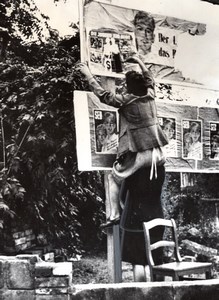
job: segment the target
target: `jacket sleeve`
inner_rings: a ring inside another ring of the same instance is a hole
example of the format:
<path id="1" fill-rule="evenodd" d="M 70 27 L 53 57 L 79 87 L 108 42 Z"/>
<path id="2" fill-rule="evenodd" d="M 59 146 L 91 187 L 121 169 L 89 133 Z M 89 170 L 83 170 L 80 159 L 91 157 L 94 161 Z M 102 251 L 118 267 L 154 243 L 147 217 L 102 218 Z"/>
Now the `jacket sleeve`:
<path id="1" fill-rule="evenodd" d="M 100 99 L 101 102 L 114 107 L 119 108 L 124 104 L 124 99 L 123 95 L 113 93 L 102 88 L 96 80 L 96 79 L 92 77 L 89 81 L 89 85 L 92 90 L 96 96 Z"/>
<path id="2" fill-rule="evenodd" d="M 149 88 L 154 89 L 155 87 L 155 82 L 152 74 L 150 70 L 144 70 L 142 73 L 146 84 L 148 87 Z"/>

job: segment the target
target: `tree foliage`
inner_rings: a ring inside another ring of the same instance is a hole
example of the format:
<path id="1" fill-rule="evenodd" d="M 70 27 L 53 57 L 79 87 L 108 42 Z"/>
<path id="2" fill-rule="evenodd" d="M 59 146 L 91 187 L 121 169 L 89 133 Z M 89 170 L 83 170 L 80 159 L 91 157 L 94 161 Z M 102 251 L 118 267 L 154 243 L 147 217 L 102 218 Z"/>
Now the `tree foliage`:
<path id="1" fill-rule="evenodd" d="M 0 175 L 0 189 L 2 193 L 0 200 L 0 211 L 8 211 L 10 218 L 15 212 L 15 220 L 29 224 L 38 232 L 45 232 L 48 239 L 58 246 L 66 249 L 70 252 L 74 252 L 80 249 L 84 226 L 91 225 L 88 230 L 97 232 L 97 227 L 103 217 L 103 200 L 102 175 L 97 172 L 79 173 L 77 167 L 73 102 L 73 91 L 77 89 L 82 90 L 88 88 L 82 77 L 74 71 L 74 66 L 79 58 L 79 33 L 69 39 L 60 40 L 56 32 L 50 29 L 50 36 L 45 43 L 39 39 L 35 42 L 21 43 L 21 39 L 12 38 L 8 47 L 6 59 L 0 61 L 0 107 L 2 126 L 1 151 L 0 156 L 2 163 L 2 169 Z M 31 35 L 30 28 L 40 34 L 39 26 L 31 27 L 38 22 L 32 14 L 33 12 L 29 5 L 29 12 L 32 16 L 30 20 L 27 14 L 20 15 L 18 20 L 22 31 L 27 36 Z M 16 5 L 13 16 L 15 17 L 17 12 L 21 12 Z M 1 216 L 2 224 L 8 214 Z M 16 1 L 28 5 L 30 1 Z M 6 1 L 6 4 L 14 5 L 14 1 Z M 12 24 L 9 24 L 9 31 L 12 32 Z M 22 29 L 23 25 L 27 27 L 25 33 Z M 86 210 L 86 218 L 82 213 Z"/>

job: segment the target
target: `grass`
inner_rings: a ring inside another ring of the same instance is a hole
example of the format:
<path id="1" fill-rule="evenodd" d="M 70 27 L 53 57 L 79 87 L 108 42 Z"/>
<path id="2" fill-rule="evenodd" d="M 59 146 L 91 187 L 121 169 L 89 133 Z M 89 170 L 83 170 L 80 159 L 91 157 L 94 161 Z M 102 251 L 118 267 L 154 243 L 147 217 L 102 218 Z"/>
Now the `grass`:
<path id="1" fill-rule="evenodd" d="M 101 283 L 110 283 L 110 279 L 108 273 L 108 268 L 107 257 L 106 253 L 101 252 L 103 253 L 91 254 L 87 254 L 83 256 L 82 256 L 81 260 L 77 261 L 74 262 L 73 267 L 73 280 L 74 284 L 83 284 L 94 283 L 92 284 Z M 132 266 L 130 264 L 122 262 L 122 281 L 125 282 L 133 282 Z"/>

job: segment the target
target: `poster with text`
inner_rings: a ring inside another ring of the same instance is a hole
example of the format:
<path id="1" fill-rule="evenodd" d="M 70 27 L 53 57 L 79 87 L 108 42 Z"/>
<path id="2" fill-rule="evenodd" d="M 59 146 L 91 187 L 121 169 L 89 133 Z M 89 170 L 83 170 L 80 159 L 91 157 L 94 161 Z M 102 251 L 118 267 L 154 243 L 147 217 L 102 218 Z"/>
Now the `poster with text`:
<path id="1" fill-rule="evenodd" d="M 122 7 L 96 1 L 92 1 L 83 6 L 83 14 L 81 39 L 85 46 L 82 55 L 82 60 L 87 61 L 93 74 L 102 76 L 123 77 L 125 72 L 134 66 L 126 62 L 127 57 L 134 53 L 138 53 L 140 57 L 150 69 L 156 79 L 160 79 L 168 81 L 176 81 L 193 83 L 198 83 L 198 79 L 190 77 L 187 72 L 194 60 L 193 50 L 201 47 L 202 39 L 206 34 L 206 24 L 189 21 L 163 15 L 153 14 L 148 11 L 141 11 L 134 9 Z M 191 51 L 186 50 L 192 48 Z"/>
<path id="2" fill-rule="evenodd" d="M 164 132 L 167 138 L 168 142 L 168 144 L 163 147 L 163 150 L 166 157 L 177 157 L 177 149 L 176 130 L 176 121 L 174 118 L 162 117 L 158 116 L 158 120 L 160 125 Z"/>
<path id="3" fill-rule="evenodd" d="M 78 165 L 78 169 L 82 171 L 97 170 L 104 170 L 111 169 L 112 165 L 116 158 L 118 143 L 118 125 L 119 121 L 117 109 L 102 103 L 99 100 L 92 92 L 74 91 L 74 109 L 76 129 L 76 137 Z"/>
<path id="4" fill-rule="evenodd" d="M 208 90 L 202 88 L 190 87 L 178 85 L 156 83 L 156 101 L 158 120 L 170 143 L 162 149 L 166 157 L 166 171 L 175 172 L 190 172 L 215 173 L 219 172 L 218 144 L 219 126 L 219 114 L 218 91 Z M 74 107 L 76 130 L 78 165 L 79 170 L 83 171 L 88 170 L 106 170 L 111 169 L 116 157 L 116 153 L 118 144 L 119 128 L 119 115 L 117 109 L 104 104 L 91 92 L 74 91 Z"/>
<path id="5" fill-rule="evenodd" d="M 96 153 L 107 154 L 115 154 L 117 153 L 118 145 L 118 121 L 117 112 L 112 110 L 106 110 L 94 109 L 93 112 L 94 119 L 95 139 L 95 147 Z"/>
<path id="6" fill-rule="evenodd" d="M 197 120 L 189 120 L 183 119 L 182 122 L 182 146 L 183 144 L 182 151 L 182 157 L 185 159 L 189 159 L 202 160 L 203 154 L 202 133 L 202 125 L 201 121 Z"/>
<path id="7" fill-rule="evenodd" d="M 210 155 L 210 159 L 217 160 L 219 160 L 219 122 L 210 122 Z"/>

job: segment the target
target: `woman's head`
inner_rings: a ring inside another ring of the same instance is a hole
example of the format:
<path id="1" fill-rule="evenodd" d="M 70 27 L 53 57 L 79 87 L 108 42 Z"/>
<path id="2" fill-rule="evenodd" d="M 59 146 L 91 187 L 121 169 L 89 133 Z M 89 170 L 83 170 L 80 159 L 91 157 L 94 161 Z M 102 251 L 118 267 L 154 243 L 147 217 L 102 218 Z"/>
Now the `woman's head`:
<path id="1" fill-rule="evenodd" d="M 201 134 L 201 129 L 200 124 L 196 122 L 192 122 L 190 128 L 190 133 L 193 143 L 198 142 L 200 138 Z"/>
<path id="2" fill-rule="evenodd" d="M 219 153 L 219 135 L 214 135 L 212 136 L 211 147 L 211 151 L 215 153 Z"/>
<path id="3" fill-rule="evenodd" d="M 175 130 L 175 123 L 174 121 L 170 119 L 166 119 L 163 124 L 163 130 L 166 135 L 168 139 L 169 140 L 173 138 L 174 138 Z"/>
<path id="4" fill-rule="evenodd" d="M 107 133 L 107 135 L 111 135 L 116 132 L 116 119 L 115 114 L 114 114 L 110 112 L 106 112 L 104 115 L 104 125 L 106 129 Z"/>
<path id="5" fill-rule="evenodd" d="M 186 134 L 185 132 L 184 139 L 184 148 L 189 151 L 191 147 L 192 143 L 192 138 L 189 132 L 187 132 Z"/>
<path id="6" fill-rule="evenodd" d="M 135 35 L 139 53 L 144 55 L 149 53 L 151 50 L 152 43 L 154 42 L 154 36 L 155 22 L 153 17 L 149 14 L 143 11 L 139 11 L 135 16 L 133 21 L 135 28 Z"/>
<path id="7" fill-rule="evenodd" d="M 103 124 L 99 124 L 96 128 L 96 134 L 97 140 L 102 146 L 104 142 L 107 135 L 107 132 L 105 126 Z"/>
<path id="8" fill-rule="evenodd" d="M 143 96 L 147 94 L 148 87 L 147 83 L 142 74 L 133 70 L 132 71 L 128 71 L 126 74 L 126 80 L 127 92 L 138 96 Z"/>

